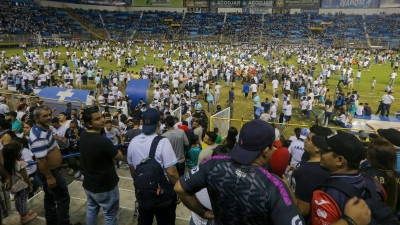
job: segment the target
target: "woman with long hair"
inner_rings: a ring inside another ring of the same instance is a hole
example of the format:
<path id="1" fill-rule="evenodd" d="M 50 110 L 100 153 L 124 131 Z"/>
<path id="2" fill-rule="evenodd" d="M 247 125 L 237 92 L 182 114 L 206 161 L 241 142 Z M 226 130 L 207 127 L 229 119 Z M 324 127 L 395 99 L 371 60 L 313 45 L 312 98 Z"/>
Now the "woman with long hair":
<path id="1" fill-rule="evenodd" d="M 366 173 L 375 178 L 380 182 L 385 189 L 387 193 L 387 197 L 386 204 L 388 206 L 393 210 L 400 211 L 400 202 L 398 199 L 400 196 L 399 192 L 400 188 L 398 187 L 396 179 L 400 179 L 400 173 L 396 171 L 397 165 L 397 158 L 396 151 L 393 145 L 385 139 L 381 138 L 376 139 L 372 140 L 368 147 L 367 154 L 367 158 L 370 165 L 369 167 L 362 167 L 361 170 Z"/>
<path id="2" fill-rule="evenodd" d="M 238 130 L 234 127 L 230 127 L 228 131 L 227 137 L 226 138 L 223 142 L 222 144 L 225 145 L 230 149 L 231 149 L 235 146 L 237 141 L 236 142 L 236 137 L 238 134 Z"/>

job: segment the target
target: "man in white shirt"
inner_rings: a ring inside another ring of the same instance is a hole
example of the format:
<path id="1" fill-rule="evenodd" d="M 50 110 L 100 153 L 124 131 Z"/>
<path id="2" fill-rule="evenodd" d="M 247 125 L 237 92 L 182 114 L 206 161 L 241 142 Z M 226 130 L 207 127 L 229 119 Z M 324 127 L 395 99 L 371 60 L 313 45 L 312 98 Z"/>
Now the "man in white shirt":
<path id="1" fill-rule="evenodd" d="M 394 83 L 395 79 L 397 76 L 397 74 L 395 70 L 388 76 L 390 76 L 389 83 L 389 85 Z"/>
<path id="2" fill-rule="evenodd" d="M 363 103 L 359 103 L 359 104 L 356 109 L 356 115 L 361 115 L 359 116 L 363 115 L 364 108 Z"/>
<path id="3" fill-rule="evenodd" d="M 276 91 L 278 87 L 279 81 L 275 78 L 272 82 L 273 95 L 275 95 Z"/>
<path id="4" fill-rule="evenodd" d="M 95 105 L 96 101 L 96 100 L 94 96 L 94 91 L 90 91 L 90 93 L 87 97 L 86 102 L 86 106 L 91 106 Z"/>
<path id="5" fill-rule="evenodd" d="M 384 115 L 386 111 L 386 117 L 388 117 L 389 116 L 391 104 L 394 102 L 394 96 L 393 98 L 392 93 L 390 90 L 387 95 L 382 96 L 383 102 L 382 100 L 383 105 L 382 107 L 381 116 L 385 116 Z"/>
<path id="6" fill-rule="evenodd" d="M 270 119 L 271 123 L 273 123 L 276 117 L 277 113 L 277 106 L 276 108 L 275 103 L 273 100 L 271 103 L 270 114 L 271 118 Z"/>
<path id="7" fill-rule="evenodd" d="M 143 133 L 132 139 L 128 148 L 127 155 L 127 159 L 132 177 L 134 177 L 135 171 L 143 159 L 149 157 L 151 143 L 157 138 L 157 134 L 161 124 L 160 121 L 160 115 L 158 111 L 154 109 L 147 109 L 143 114 L 143 122 L 142 129 Z M 172 185 L 165 188 L 173 190 L 173 186 L 178 181 L 179 177 L 176 167 L 177 161 L 174 151 L 170 142 L 167 138 L 159 139 L 156 149 L 154 157 L 164 170 L 166 175 L 166 176 Z M 148 210 L 141 208 L 141 204 L 139 204 L 139 220 L 144 221 L 153 221 L 154 216 L 158 217 L 162 216 L 164 221 L 169 221 L 174 225 L 176 214 L 175 212 L 176 208 L 176 201 L 172 201 L 170 205 L 164 207 L 156 210 Z"/>
<path id="8" fill-rule="evenodd" d="M 153 95 L 154 99 L 158 101 L 159 100 L 161 96 L 161 92 L 159 91 L 159 87 L 155 87 L 157 88 L 153 91 Z"/>
<path id="9" fill-rule="evenodd" d="M 218 103 L 219 101 L 220 94 L 220 90 L 222 86 L 217 82 L 214 88 L 215 88 L 215 93 L 214 97 L 215 99 L 214 98 L 215 103 Z"/>
<path id="10" fill-rule="evenodd" d="M 250 86 L 252 93 L 252 98 L 253 100 L 255 95 L 257 92 L 257 88 L 258 90 L 257 86 L 258 87 L 256 83 L 251 84 Z"/>

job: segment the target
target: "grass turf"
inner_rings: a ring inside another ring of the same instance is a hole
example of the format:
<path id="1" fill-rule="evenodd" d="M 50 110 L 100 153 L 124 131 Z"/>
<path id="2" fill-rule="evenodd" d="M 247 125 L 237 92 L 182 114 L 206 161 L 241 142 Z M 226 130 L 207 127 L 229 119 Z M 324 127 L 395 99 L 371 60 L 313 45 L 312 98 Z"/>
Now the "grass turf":
<path id="1" fill-rule="evenodd" d="M 359 102 L 367 103 L 371 106 L 373 114 L 377 110 L 380 98 L 385 94 L 384 90 L 388 84 L 389 76 L 393 70 L 390 66 L 390 61 L 386 64 L 381 65 L 372 63 L 369 71 L 362 71 L 361 82 L 360 84 L 354 83 L 354 90 L 357 90 L 360 97 Z M 253 113 L 253 104 L 251 100 L 245 102 L 244 97 L 241 93 L 242 87 L 240 81 L 236 80 L 234 108 L 234 118 L 239 119 L 243 116 L 243 120 L 251 120 Z M 220 81 L 220 85 L 224 87 L 221 90 L 219 103 L 215 105 L 221 105 L 223 109 L 227 106 L 226 102 L 230 88 L 225 87 L 225 82 Z M 299 99 L 291 99 L 294 109 L 291 124 L 299 123 L 300 113 Z M 98 65 L 103 69 L 103 74 L 107 74 L 111 70 L 117 70 L 117 65 L 115 61 L 111 64 L 101 58 Z M 396 100 L 400 98 L 400 94 L 396 90 L 399 81 L 395 79 L 395 93 L 393 94 L 395 101 L 392 105 L 391 110 L 391 116 L 395 111 L 400 110 L 400 104 L 396 104 Z M 331 75 L 328 86 L 331 91 L 331 100 L 333 100 L 335 87 L 339 80 L 339 76 Z M 138 64 L 133 68 L 126 69 L 129 71 L 139 72 L 141 67 L 144 65 L 143 56 L 143 48 L 142 48 L 138 58 Z M 265 93 L 259 93 L 262 102 L 266 98 L 272 99 L 271 81 L 268 81 Z M 146 62 L 152 64 L 158 68 L 162 67 L 162 60 L 158 58 L 155 62 L 151 53 L 147 55 Z M 3 48 L 6 52 L 7 57 L 18 54 L 22 56 L 22 50 L 18 48 Z M 66 60 L 65 47 L 58 47 L 56 50 L 61 52 L 61 57 L 57 60 L 61 63 Z M 376 77 L 377 82 L 375 88 L 374 94 L 369 94 L 371 78 Z M 262 57 L 258 57 L 256 60 L 266 66 L 270 63 L 262 58 Z M 289 65 L 293 63 L 297 67 L 296 57 L 294 57 L 290 60 L 286 61 Z M 318 75 L 320 71 L 320 65 L 318 65 L 314 75 Z M 169 50 L 170 44 L 165 44 L 165 51 Z M 88 89 L 95 89 L 95 85 L 88 85 Z M 207 112 L 207 104 L 202 102 L 203 107 Z M 283 86 L 280 83 L 277 93 L 281 94 L 280 88 Z M 312 109 L 322 109 L 322 106 L 316 106 Z M 84 53 L 76 50 L 79 57 Z M 357 65 L 353 65 L 352 68 L 357 72 Z M 278 112 L 281 111 L 282 104 L 280 102 Z M 347 92 L 347 88 L 343 88 L 343 92 Z M 137 44 L 137 45 L 144 48 L 143 44 Z M 239 122 L 233 123 L 239 127 Z M 280 95 L 279 97 L 282 103 L 282 96 Z M 72 62 L 67 63 L 72 67 Z M 125 60 L 121 60 L 123 66 Z M 44 49 L 40 49 L 41 54 Z M 177 60 L 177 56 L 172 58 Z M 28 48 L 29 51 L 34 48 Z M 135 54 L 135 50 L 133 49 L 133 54 Z M 277 52 L 273 53 L 277 56 Z M 145 47 L 148 49 L 151 47 Z"/>

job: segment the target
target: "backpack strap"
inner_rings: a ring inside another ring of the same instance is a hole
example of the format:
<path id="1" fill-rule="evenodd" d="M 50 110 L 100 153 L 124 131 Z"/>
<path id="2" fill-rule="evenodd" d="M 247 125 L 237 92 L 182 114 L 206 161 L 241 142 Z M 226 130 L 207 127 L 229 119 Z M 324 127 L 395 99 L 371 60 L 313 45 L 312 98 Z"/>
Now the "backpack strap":
<path id="1" fill-rule="evenodd" d="M 150 158 L 150 159 L 154 157 L 155 155 L 155 154 L 158 144 L 161 139 L 166 138 L 163 136 L 156 135 L 158 136 L 154 137 L 153 141 L 152 141 L 150 150 L 148 158 Z"/>
<path id="2" fill-rule="evenodd" d="M 319 185 L 319 190 L 321 186 L 322 187 L 328 187 L 333 188 L 340 191 L 346 195 L 351 198 L 355 196 L 359 197 L 357 198 L 362 198 L 361 194 L 358 190 L 357 188 L 346 182 L 338 179 L 329 179 L 323 183 Z"/>
<path id="3" fill-rule="evenodd" d="M 366 183 L 366 189 L 369 193 L 371 198 L 374 199 L 378 199 L 377 196 L 376 187 L 375 183 L 374 178 L 368 175 L 369 174 L 361 173 L 364 178 L 364 179 Z"/>

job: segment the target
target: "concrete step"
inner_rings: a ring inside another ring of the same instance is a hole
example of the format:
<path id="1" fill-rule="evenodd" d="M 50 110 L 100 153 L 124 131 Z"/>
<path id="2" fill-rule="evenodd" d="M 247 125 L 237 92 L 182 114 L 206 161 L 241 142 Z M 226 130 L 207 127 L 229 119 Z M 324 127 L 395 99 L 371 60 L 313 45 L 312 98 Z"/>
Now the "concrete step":
<path id="1" fill-rule="evenodd" d="M 118 185 L 120 193 L 120 210 L 118 216 L 118 223 L 121 225 L 137 225 L 137 219 L 133 218 L 134 210 L 135 197 L 132 179 L 128 169 L 121 167 L 121 169 L 117 169 L 117 173 L 120 178 Z M 72 223 L 81 222 L 82 224 L 86 224 L 86 195 L 82 186 L 82 181 L 76 180 L 72 180 L 71 177 L 66 177 L 69 184 L 70 183 L 68 187 L 71 198 L 70 207 L 70 215 Z M 44 192 L 40 192 L 40 193 L 28 200 L 28 208 L 38 213 L 38 217 L 29 223 L 27 225 L 44 225 L 46 224 L 43 205 Z M 190 211 L 182 204 L 178 204 L 176 212 L 176 225 L 186 225 L 189 223 Z M 11 202 L 13 211 L 9 217 L 3 220 L 3 225 L 20 225 L 20 218 L 14 207 L 14 202 Z M 104 220 L 100 209 L 99 218 L 99 224 L 104 224 Z M 153 224 L 156 224 L 155 219 Z"/>

